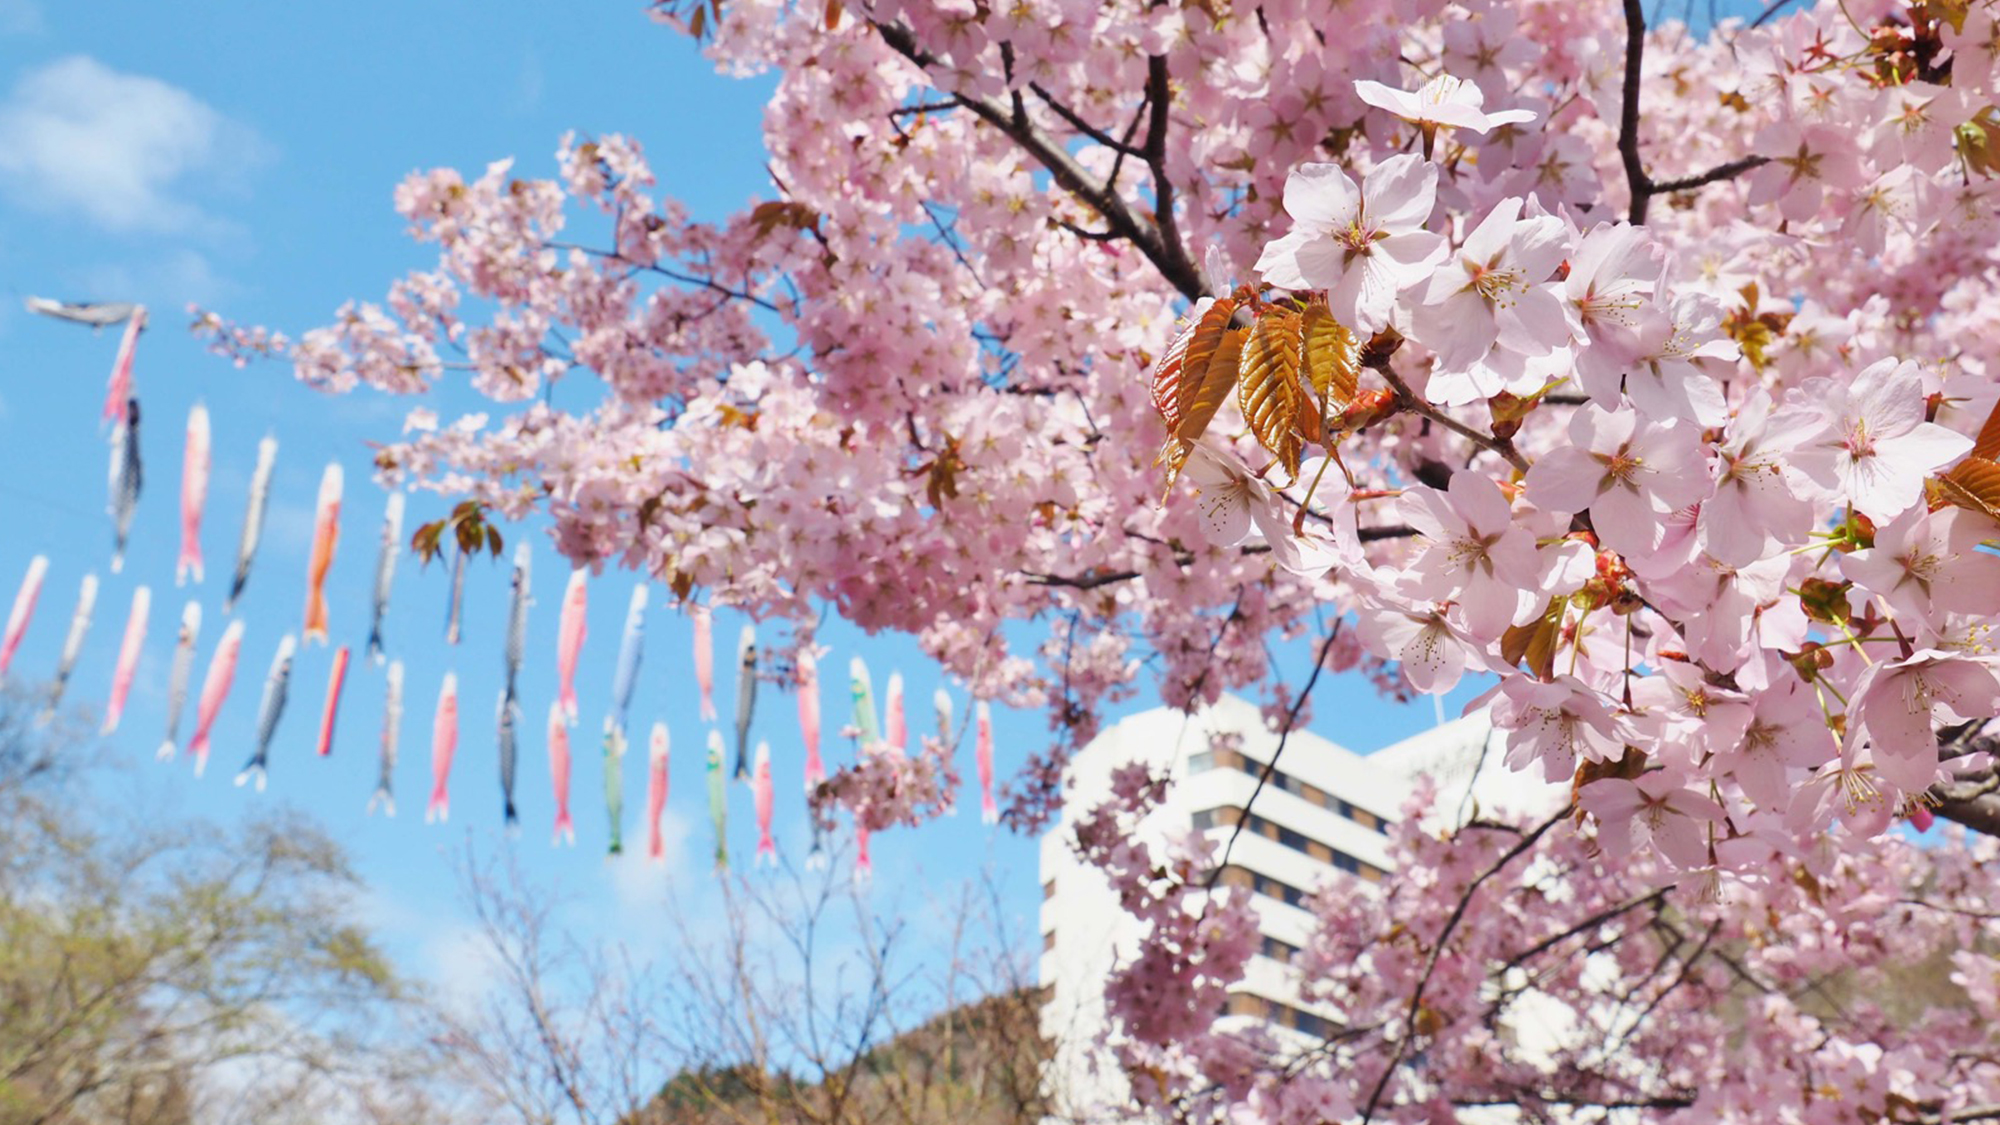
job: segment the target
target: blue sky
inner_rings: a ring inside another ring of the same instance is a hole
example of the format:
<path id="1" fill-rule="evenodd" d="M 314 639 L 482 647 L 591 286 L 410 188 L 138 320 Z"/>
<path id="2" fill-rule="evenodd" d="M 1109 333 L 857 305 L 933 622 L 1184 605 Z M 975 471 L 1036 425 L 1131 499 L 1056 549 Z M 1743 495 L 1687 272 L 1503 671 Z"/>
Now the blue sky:
<path id="1" fill-rule="evenodd" d="M 0 530 L 0 613 L 34 553 L 51 557 L 47 587 L 11 678 L 25 682 L 49 675 L 84 572 L 105 582 L 69 702 L 96 709 L 104 696 L 134 584 L 153 587 L 151 631 L 124 724 L 107 749 L 133 768 L 120 794 L 157 810 L 229 821 L 291 803 L 310 812 L 351 849 L 386 943 L 409 972 L 448 977 L 465 933 L 450 857 L 464 842 L 515 849 L 526 876 L 571 897 L 577 922 L 627 932 L 674 893 L 683 908 L 711 900 L 700 725 L 689 670 L 689 628 L 656 585 L 634 727 L 664 718 L 672 729 L 675 854 L 663 871 L 632 855 L 607 863 L 596 736 L 633 575 L 609 572 L 593 580 L 572 795 L 580 846 L 554 850 L 542 724 L 554 689 L 554 632 L 566 570 L 538 524 L 506 530 L 537 545 L 519 791 L 525 831 L 509 842 L 500 833 L 493 727 L 508 579 L 505 561 L 474 563 L 467 582 L 464 643 L 442 643 L 449 569 L 402 559 L 386 635 L 408 667 L 396 819 L 362 815 L 375 778 L 383 676 L 362 658 L 383 494 L 367 478 L 368 442 L 394 437 L 407 404 L 369 392 L 331 399 L 299 386 L 277 365 L 238 370 L 206 354 L 184 331 L 189 301 L 291 332 L 323 323 L 349 297 L 379 299 L 390 279 L 430 258 L 404 237 L 389 194 L 407 173 L 440 164 L 475 171 L 511 155 L 525 174 L 547 175 L 565 129 L 640 137 L 666 190 L 708 219 L 745 207 L 766 190 L 759 125 L 770 78 L 722 79 L 678 35 L 650 23 L 639 1 L 564 6 L 478 3 L 274 5 L 237 0 L 188 9 L 126 0 L 88 5 L 0 0 Z M 195 684 L 226 622 L 221 613 L 257 440 L 269 432 L 281 442 L 267 535 L 241 606 L 247 640 L 206 779 L 151 761 L 162 732 L 166 670 L 182 601 L 197 596 L 206 611 Z M 340 547 L 329 584 L 334 642 L 355 648 L 333 758 L 311 757 L 332 649 L 303 649 L 263 795 L 229 785 L 250 744 L 263 677 L 281 635 L 299 629 L 316 482 L 331 459 L 349 474 Z M 107 451 L 97 415 L 118 337 L 28 316 L 19 306 L 24 295 L 146 302 L 154 312 L 136 366 L 148 477 L 125 573 L 112 576 L 104 481 Z M 920 895 L 990 871 L 1030 941 L 1038 896 L 1034 842 L 983 828 L 972 814 L 876 838 L 877 896 Z M 213 412 L 214 472 L 204 536 L 208 582 L 174 589 L 182 430 L 196 399 Z M 846 658 L 861 651 L 881 688 L 893 668 L 908 678 L 914 729 L 928 729 L 936 673 L 906 638 L 865 638 L 833 622 L 822 698 L 830 732 L 844 720 Z M 1430 725 L 1432 709 L 1381 703 L 1363 680 L 1333 676 L 1315 698 L 1321 733 L 1365 752 Z M 780 847 L 796 860 L 807 840 L 794 700 L 766 688 L 754 731 L 775 750 Z M 459 675 L 462 719 L 449 827 L 424 826 L 431 713 L 445 671 Z M 998 714 L 1002 774 L 1043 743 L 1042 716 Z M 736 614 L 717 615 L 718 707 L 733 713 Z M 626 839 L 643 842 L 644 744 L 626 759 Z M 755 840 L 749 793 L 733 786 L 731 852 L 746 862 Z M 445 513 L 446 501 L 426 493 L 412 496 L 406 529 Z M 458 384 L 429 403 L 448 417 L 480 401 Z M 1298 683 L 1311 655 L 1302 644 L 1283 648 Z M 846 761 L 850 748 L 828 734 L 829 762 Z"/>

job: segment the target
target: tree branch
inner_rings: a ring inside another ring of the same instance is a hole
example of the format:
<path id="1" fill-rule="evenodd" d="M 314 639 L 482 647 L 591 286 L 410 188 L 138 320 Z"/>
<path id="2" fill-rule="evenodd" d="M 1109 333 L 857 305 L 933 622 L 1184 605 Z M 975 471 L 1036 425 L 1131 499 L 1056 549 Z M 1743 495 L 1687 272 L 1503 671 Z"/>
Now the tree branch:
<path id="1" fill-rule="evenodd" d="M 1770 162 L 1768 157 L 1753 155 L 1719 165 L 1703 173 L 1651 184 L 1650 189 L 1654 194 L 1667 194 L 1691 189 L 1733 178 Z"/>
<path id="2" fill-rule="evenodd" d="M 1520 472 L 1526 473 L 1531 466 L 1510 440 L 1495 438 L 1449 416 L 1427 402 L 1419 395 L 1390 367 L 1386 355 L 1377 363 L 1371 363 L 1396 392 L 1406 408 L 1464 437 L 1480 447 L 1499 455 Z"/>
<path id="3" fill-rule="evenodd" d="M 1644 224 L 1651 199 L 1656 195 L 1688 190 L 1733 178 L 1768 162 L 1768 158 L 1754 155 L 1727 162 L 1705 172 L 1660 182 L 1653 181 L 1645 169 L 1639 150 L 1640 106 L 1646 24 L 1642 0 L 1624 0 L 1627 34 L 1620 120 L 1617 146 L 1631 193 L 1629 221 L 1635 225 Z M 1780 0 L 1759 19 L 1759 24 L 1787 0 Z"/>
<path id="4" fill-rule="evenodd" d="M 1395 1052 L 1383 1070 L 1371 1093 L 1362 1118 L 1363 1125 L 1370 1125 L 1391 1078 L 1407 1053 L 1424 994 L 1451 936 L 1466 915 L 1477 892 L 1485 883 L 1530 849 L 1555 825 L 1570 816 L 1571 806 L 1566 806 L 1518 840 L 1491 866 L 1468 885 L 1432 946 L 1422 975 L 1412 993 L 1403 1021 L 1403 1032 L 1398 1038 Z"/>
<path id="5" fill-rule="evenodd" d="M 1653 187 L 1645 172 L 1639 151 L 1640 97 L 1646 24 L 1641 0 L 1623 0 L 1627 30 L 1627 37 L 1620 123 L 1617 148 L 1628 180 L 1631 196 L 1629 219 L 1632 224 L 1643 224 Z"/>
<path id="6" fill-rule="evenodd" d="M 1102 214 L 1111 233 L 1132 243 L 1175 289 L 1192 302 L 1205 294 L 1204 280 L 1179 243 L 1171 209 L 1172 190 L 1156 168 L 1156 198 L 1160 201 L 1155 223 L 1137 216 L 1115 192 L 1093 185 L 1089 176 L 1058 141 L 1036 126 L 1025 113 L 1017 113 L 1018 104 L 1003 104 L 992 99 L 947 92 L 955 96 L 964 107 L 1003 133 L 1041 164 L 1056 184 L 1080 199 Z M 913 31 L 899 23 L 873 22 L 873 26 L 886 45 L 913 64 L 927 70 L 937 61 L 918 46 Z M 1164 125 L 1148 135 L 1149 166 L 1153 142 L 1158 138 L 1160 165 L 1164 164 Z M 1154 106 L 1153 115 L 1156 123 L 1165 117 L 1165 106 Z M 1164 59 L 1160 59 L 1158 68 L 1164 80 Z"/>

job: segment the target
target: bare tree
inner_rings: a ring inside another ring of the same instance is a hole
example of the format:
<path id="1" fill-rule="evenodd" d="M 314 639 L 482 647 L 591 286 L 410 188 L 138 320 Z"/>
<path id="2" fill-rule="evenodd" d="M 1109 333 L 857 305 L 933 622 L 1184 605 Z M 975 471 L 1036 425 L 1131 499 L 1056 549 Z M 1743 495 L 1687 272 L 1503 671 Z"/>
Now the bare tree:
<path id="1" fill-rule="evenodd" d="M 560 904 L 528 885 L 510 858 L 486 859 L 467 853 L 463 881 L 489 960 L 491 989 L 476 1000 L 441 1014 L 451 1059 L 498 1116 L 535 1125 L 676 1122 L 755 1125 L 1001 1125 L 1046 1121 L 1040 1070 L 1049 1053 L 1039 1030 L 1040 998 L 990 882 L 963 885 L 928 904 L 940 924 L 941 940 L 919 942 L 903 909 L 853 892 L 844 873 L 796 871 L 721 878 L 719 911 L 697 915 L 690 895 L 667 895 L 671 953 L 655 957 L 567 932 L 559 922 Z"/>

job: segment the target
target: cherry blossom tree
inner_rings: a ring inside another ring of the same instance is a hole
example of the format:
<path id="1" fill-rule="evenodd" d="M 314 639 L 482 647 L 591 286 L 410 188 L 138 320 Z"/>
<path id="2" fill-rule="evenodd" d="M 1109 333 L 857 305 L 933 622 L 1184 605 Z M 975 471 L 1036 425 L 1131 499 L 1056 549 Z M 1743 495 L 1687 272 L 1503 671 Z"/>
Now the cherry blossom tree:
<path id="1" fill-rule="evenodd" d="M 796 622 L 801 646 L 824 603 L 863 628 L 905 630 L 980 696 L 1048 710 L 1055 739 L 1013 783 L 1012 822 L 1037 827 L 1058 801 L 1066 752 L 1094 734 L 1100 707 L 1145 687 L 1184 707 L 1255 684 L 1274 729 L 1289 731 L 1309 706 L 1271 662 L 1269 638 L 1315 635 L 1318 672 L 1364 669 L 1392 692 L 1442 692 L 1481 676 L 1514 767 L 1573 784 L 1575 826 L 1559 818 L 1442 852 L 1415 839 L 1388 902 L 1328 901 L 1328 949 L 1310 962 L 1365 1026 L 1392 993 L 1407 1012 L 1356 1035 L 1386 1056 L 1372 1088 L 1270 1087 L 1270 1115 L 1437 1119 L 1473 1098 L 1552 1107 L 1546 1075 L 1486 1069 L 1467 1014 L 1547 953 L 1594 945 L 1619 901 L 1670 953 L 1635 940 L 1548 969 L 1585 1026 L 1623 1028 L 1620 1006 L 1673 978 L 1671 1005 L 1699 1030 L 1619 1030 L 1621 1056 L 1562 1061 L 1575 1105 L 1729 1116 L 1769 1091 L 1712 1083 L 1724 1034 L 1699 1021 L 1728 1006 L 1787 1077 L 1762 1079 L 1793 1119 L 1965 1120 L 1963 1091 L 1992 1083 L 1992 1044 L 1942 1060 L 1950 1018 L 1896 1024 L 1801 1015 L 1789 983 L 1988 948 L 1994 907 L 1973 896 L 1920 927 L 1888 908 L 1988 854 L 1956 841 L 1922 853 L 1884 834 L 1941 817 L 2000 833 L 2000 783 L 1985 726 L 2000 709 L 1994 628 L 2000 539 L 2000 9 L 1990 0 L 1777 1 L 1752 21 L 1650 27 L 1640 0 L 1251 0 L 878 3 L 660 0 L 656 18 L 702 40 L 720 68 L 780 72 L 765 126 L 774 196 L 717 225 L 688 222 L 627 137 L 564 138 L 554 179 L 432 171 L 403 184 L 396 205 L 440 259 L 296 340 L 199 316 L 224 354 L 286 356 L 311 385 L 415 394 L 460 373 L 512 414 L 442 422 L 420 405 L 377 467 L 512 517 L 548 512 L 566 554 L 661 574 L 681 596 Z M 1184 931 L 1185 999 L 1228 978 L 1229 898 L 1106 855 L 1162 936 Z M 877 828 L 939 807 L 935 754 L 889 760 L 829 791 Z M 1782 965 L 1762 959 L 1784 923 L 1911 930 L 1864 951 L 1848 936 Z M 1527 859 L 1568 873 L 1559 911 L 1472 893 Z M 1444 922 L 1368 948 L 1385 979 L 1365 987 L 1339 966 L 1382 909 Z M 1251 1096 L 1231 1048 L 1175 1050 L 1234 1097 Z M 1518 962 L 1497 942 L 1534 932 L 1509 910 L 1583 927 Z M 590 411 L 555 411 L 536 396 L 572 379 L 603 391 Z M 1992 1021 L 1990 966 L 1961 967 L 1963 999 Z M 1042 622 L 1038 652 L 1016 651 L 1003 625 Z M 1103 815 L 1135 816 L 1153 790 L 1135 782 Z M 1160 1079 L 1162 1105 L 1195 1088 Z"/>

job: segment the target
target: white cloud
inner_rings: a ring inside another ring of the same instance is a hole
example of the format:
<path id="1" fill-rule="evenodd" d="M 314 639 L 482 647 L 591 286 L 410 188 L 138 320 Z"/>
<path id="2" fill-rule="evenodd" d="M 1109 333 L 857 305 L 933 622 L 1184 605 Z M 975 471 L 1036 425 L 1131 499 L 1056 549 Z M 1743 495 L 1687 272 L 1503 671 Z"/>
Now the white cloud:
<path id="1" fill-rule="evenodd" d="M 167 251 L 157 256 L 115 265 L 82 267 L 72 272 L 63 283 L 65 290 L 91 296 L 117 294 L 115 299 L 140 301 L 160 309 L 180 309 L 192 303 L 212 308 L 243 291 L 241 286 L 217 272 L 209 258 L 201 252 L 183 247 Z"/>
<path id="2" fill-rule="evenodd" d="M 227 186 L 265 158 L 267 148 L 250 129 L 228 119 L 189 92 L 155 78 L 117 72 L 94 59 L 80 55 L 59 59 L 24 74 L 0 107 L 0 184 L 20 204 L 45 212 L 76 214 L 109 231 L 203 231 L 220 223 L 187 197 L 189 189 L 205 184 Z"/>

